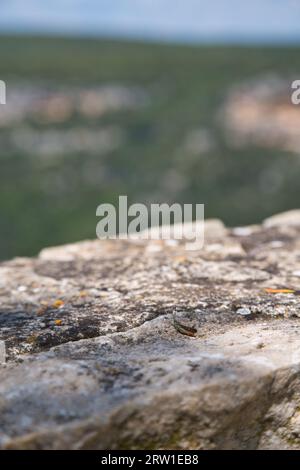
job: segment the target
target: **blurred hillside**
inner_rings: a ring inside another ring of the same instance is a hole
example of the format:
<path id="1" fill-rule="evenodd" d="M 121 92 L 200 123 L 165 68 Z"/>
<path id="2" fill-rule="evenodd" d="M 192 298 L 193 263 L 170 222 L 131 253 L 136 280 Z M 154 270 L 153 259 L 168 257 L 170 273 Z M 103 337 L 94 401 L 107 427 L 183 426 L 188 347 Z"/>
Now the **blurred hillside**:
<path id="1" fill-rule="evenodd" d="M 10 38 L 0 37 L 0 78 L 7 81 L 7 106 L 0 106 L 0 258 L 35 254 L 41 247 L 95 237 L 96 207 L 103 202 L 117 202 L 119 194 L 128 194 L 130 202 L 160 202 L 205 203 L 206 217 L 219 217 L 229 225 L 256 223 L 269 215 L 299 206 L 300 148 L 300 107 L 290 105 L 290 87 L 292 80 L 300 78 L 300 57 L 299 48 L 207 47 L 165 45 L 82 39 Z"/>

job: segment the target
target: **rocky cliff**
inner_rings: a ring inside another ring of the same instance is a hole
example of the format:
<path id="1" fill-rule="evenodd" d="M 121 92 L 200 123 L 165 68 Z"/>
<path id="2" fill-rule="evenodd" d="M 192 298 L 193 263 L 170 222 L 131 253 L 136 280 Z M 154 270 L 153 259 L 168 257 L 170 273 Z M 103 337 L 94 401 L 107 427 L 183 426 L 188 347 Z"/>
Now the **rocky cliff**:
<path id="1" fill-rule="evenodd" d="M 262 225 L 228 229 L 218 220 L 206 221 L 206 242 L 202 249 L 187 252 L 185 244 L 175 241 L 89 241 L 43 250 L 37 258 L 19 258 L 0 264 L 0 349 L 2 361 L 0 368 L 0 447 L 4 449 L 87 449 L 300 449 L 300 265 L 300 211 L 293 211 L 267 219 Z"/>

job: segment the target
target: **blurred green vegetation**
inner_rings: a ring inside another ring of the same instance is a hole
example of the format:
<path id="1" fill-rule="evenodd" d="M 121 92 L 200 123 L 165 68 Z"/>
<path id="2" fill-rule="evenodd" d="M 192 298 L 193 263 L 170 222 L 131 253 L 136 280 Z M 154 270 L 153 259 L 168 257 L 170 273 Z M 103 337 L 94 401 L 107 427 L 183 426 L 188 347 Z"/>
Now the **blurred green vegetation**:
<path id="1" fill-rule="evenodd" d="M 280 76 L 300 78 L 300 50 L 296 48 L 185 46 L 84 39 L 20 37 L 0 37 L 0 78 L 7 81 L 8 94 L 11 83 L 23 82 L 56 84 L 67 87 L 120 83 L 126 86 L 142 86 L 150 98 L 149 104 L 134 110 L 107 113 L 94 122 L 84 122 L 77 117 L 58 127 L 72 128 L 76 124 L 91 126 L 119 126 L 126 134 L 125 143 L 104 157 L 80 153 L 75 155 L 64 154 L 47 165 L 21 151 L 11 153 L 0 147 L 0 258 L 7 259 L 13 256 L 34 255 L 44 246 L 95 237 L 96 207 L 103 202 L 117 202 L 118 194 L 128 194 L 130 202 L 160 202 L 205 203 L 206 217 L 219 217 L 231 226 L 260 222 L 265 216 L 299 206 L 300 157 L 277 149 L 267 149 L 254 146 L 235 148 L 226 141 L 216 117 L 230 87 L 255 77 L 275 73 Z M 190 130 L 204 128 L 212 131 L 216 144 L 200 157 L 191 159 L 186 154 L 182 144 Z M 265 183 L 264 176 L 271 167 L 282 174 L 281 184 L 272 189 Z M 171 168 L 186 179 L 184 187 L 167 185 Z M 105 165 L 105 178 L 88 182 L 85 171 L 95 172 Z M 33 123 L 38 131 L 48 127 L 43 123 Z M 1 129 L 0 136 L 4 137 L 7 130 Z"/>

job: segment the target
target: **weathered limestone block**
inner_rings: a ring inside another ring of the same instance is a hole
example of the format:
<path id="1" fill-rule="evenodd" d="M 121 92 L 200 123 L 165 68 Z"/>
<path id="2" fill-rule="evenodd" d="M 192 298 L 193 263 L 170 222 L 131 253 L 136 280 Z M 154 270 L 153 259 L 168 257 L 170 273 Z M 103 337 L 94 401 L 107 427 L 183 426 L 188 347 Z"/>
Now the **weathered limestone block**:
<path id="1" fill-rule="evenodd" d="M 226 229 L 219 220 L 207 223 L 205 246 L 200 250 L 186 251 L 184 241 L 89 241 L 43 250 L 37 258 L 18 258 L 0 264 L 0 448 L 7 449 L 80 449 L 85 448 L 110 449 L 300 449 L 300 298 L 298 293 L 268 293 L 265 288 L 300 290 L 300 226 L 285 214 L 267 220 L 263 225 Z M 197 330 L 191 337 L 182 333 L 187 326 Z"/>

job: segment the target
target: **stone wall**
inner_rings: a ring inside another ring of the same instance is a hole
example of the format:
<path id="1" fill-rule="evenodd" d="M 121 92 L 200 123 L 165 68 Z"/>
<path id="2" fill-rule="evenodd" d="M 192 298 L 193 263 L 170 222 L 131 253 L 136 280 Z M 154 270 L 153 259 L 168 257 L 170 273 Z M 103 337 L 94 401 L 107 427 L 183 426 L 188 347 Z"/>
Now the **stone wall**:
<path id="1" fill-rule="evenodd" d="M 37 258 L 19 258 L 0 264 L 0 339 L 2 363 L 0 367 L 0 447 L 4 449 L 229 449 L 300 449 L 300 315 L 298 290 L 300 286 L 300 211 L 293 211 L 267 219 L 262 225 L 228 229 L 218 220 L 206 221 L 206 242 L 204 248 L 187 252 L 184 244 L 176 241 L 89 241 L 43 250 Z M 278 292 L 273 289 L 293 289 Z"/>

